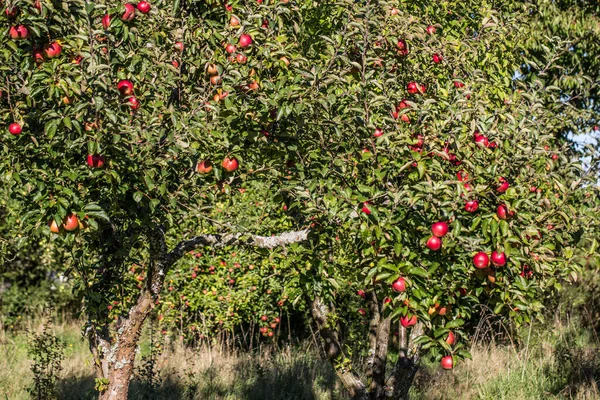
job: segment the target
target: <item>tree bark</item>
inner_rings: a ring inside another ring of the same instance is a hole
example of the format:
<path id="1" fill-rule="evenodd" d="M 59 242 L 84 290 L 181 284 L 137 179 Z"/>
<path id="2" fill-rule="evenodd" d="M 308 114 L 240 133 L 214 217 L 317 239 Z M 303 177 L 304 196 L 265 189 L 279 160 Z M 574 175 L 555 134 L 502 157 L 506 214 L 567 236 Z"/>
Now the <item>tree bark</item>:
<path id="1" fill-rule="evenodd" d="M 319 297 L 315 297 L 312 304 L 311 313 L 317 325 L 322 341 L 327 358 L 333 366 L 338 377 L 351 396 L 352 400 L 369 400 L 369 396 L 366 387 L 359 377 L 351 368 L 351 363 L 344 353 L 339 338 L 337 331 L 331 327 L 331 323 L 328 319 L 329 315 L 329 310 L 323 303 Z"/>
<path id="2" fill-rule="evenodd" d="M 423 334 L 423 324 L 418 322 L 412 329 L 408 338 L 407 329 L 403 327 L 400 328 L 400 346 L 399 357 L 389 377 L 386 382 L 385 389 L 385 398 L 396 400 L 404 400 L 408 399 L 408 394 L 413 382 L 419 367 L 420 357 L 420 346 L 414 343 L 414 339 Z"/>

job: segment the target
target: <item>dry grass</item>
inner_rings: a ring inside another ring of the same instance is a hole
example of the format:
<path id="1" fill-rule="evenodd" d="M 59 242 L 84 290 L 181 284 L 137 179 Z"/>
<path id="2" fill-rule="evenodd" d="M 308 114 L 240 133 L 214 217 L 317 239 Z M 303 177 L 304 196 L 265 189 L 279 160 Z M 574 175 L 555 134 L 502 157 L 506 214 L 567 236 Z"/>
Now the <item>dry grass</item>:
<path id="1" fill-rule="evenodd" d="M 473 359 L 459 364 L 452 372 L 440 370 L 437 365 L 425 366 L 419 375 L 412 393 L 412 399 L 570 399 L 600 399 L 600 347 L 596 337 L 590 332 L 579 330 L 573 326 L 556 326 L 553 331 L 533 332 L 528 341 L 526 334 L 521 347 L 513 345 L 497 345 L 483 337 L 471 350 Z M 162 342 L 162 350 L 155 360 L 155 375 L 143 372 L 144 361 L 141 357 L 150 353 L 150 344 L 145 334 L 136 377 L 131 386 L 131 399 L 200 399 L 204 400 L 239 399 L 283 400 L 289 399 L 331 400 L 344 398 L 330 366 L 321 360 L 309 344 L 301 348 L 293 347 L 280 348 L 264 347 L 251 354 L 240 352 L 228 352 L 210 348 L 189 349 L 179 342 Z M 89 352 L 79 333 L 81 328 L 75 323 L 60 323 L 52 326 L 52 332 L 66 343 L 66 358 L 64 362 L 60 387 L 60 399 L 94 399 L 94 377 Z M 25 333 L 11 334 L 0 328 L 0 399 L 29 399 L 26 387 L 31 384 L 32 377 L 27 356 L 28 337 Z M 28 326 L 31 330 L 40 331 L 41 325 L 32 321 Z"/>

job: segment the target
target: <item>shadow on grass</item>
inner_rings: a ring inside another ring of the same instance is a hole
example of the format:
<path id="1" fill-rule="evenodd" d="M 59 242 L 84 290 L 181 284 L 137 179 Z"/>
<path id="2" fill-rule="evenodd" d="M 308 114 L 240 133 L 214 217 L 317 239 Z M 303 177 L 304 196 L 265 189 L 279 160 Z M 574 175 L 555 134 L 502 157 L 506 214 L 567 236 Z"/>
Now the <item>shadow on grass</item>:
<path id="1" fill-rule="evenodd" d="M 291 359 L 281 359 L 275 355 L 271 358 L 254 358 L 250 356 L 239 358 L 230 371 L 224 373 L 218 366 L 212 366 L 200 371 L 170 372 L 162 375 L 153 382 L 142 381 L 138 376 L 130 382 L 129 400 L 191 400 L 195 399 L 210 400 L 334 400 L 341 399 L 334 372 L 327 362 L 309 356 L 299 355 Z M 94 388 L 95 376 L 69 376 L 60 381 L 59 388 L 60 398 L 67 400 L 89 400 L 98 398 Z"/>

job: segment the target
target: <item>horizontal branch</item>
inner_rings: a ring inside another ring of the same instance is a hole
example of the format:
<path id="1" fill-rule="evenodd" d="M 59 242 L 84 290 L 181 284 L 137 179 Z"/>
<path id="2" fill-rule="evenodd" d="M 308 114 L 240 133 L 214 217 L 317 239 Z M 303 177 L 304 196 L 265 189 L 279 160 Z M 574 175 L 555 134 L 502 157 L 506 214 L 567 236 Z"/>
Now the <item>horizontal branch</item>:
<path id="1" fill-rule="evenodd" d="M 218 234 L 210 234 L 200 235 L 188 240 L 180 242 L 173 250 L 169 252 L 167 257 L 169 265 L 182 257 L 185 253 L 200 247 L 222 248 L 228 246 L 246 246 L 270 249 L 304 241 L 308 238 L 309 229 L 286 232 L 273 236 L 263 236 L 239 233 L 222 235 Z"/>

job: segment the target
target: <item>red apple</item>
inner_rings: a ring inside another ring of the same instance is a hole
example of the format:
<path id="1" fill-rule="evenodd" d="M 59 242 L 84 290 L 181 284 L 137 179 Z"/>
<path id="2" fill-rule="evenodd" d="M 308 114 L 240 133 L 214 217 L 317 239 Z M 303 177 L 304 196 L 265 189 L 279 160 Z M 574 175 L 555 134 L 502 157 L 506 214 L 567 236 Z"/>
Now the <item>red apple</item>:
<path id="1" fill-rule="evenodd" d="M 76 214 L 69 214 L 63 221 L 63 225 L 62 223 L 63 228 L 67 231 L 72 231 L 76 230 L 79 226 L 79 220 Z"/>
<path id="2" fill-rule="evenodd" d="M 236 51 L 236 47 L 232 44 L 227 44 L 225 47 L 225 51 L 230 54 L 234 53 Z"/>
<path id="3" fill-rule="evenodd" d="M 105 160 L 104 156 L 98 155 L 88 155 L 87 158 L 87 163 L 89 167 L 96 168 L 100 168 L 104 166 Z"/>
<path id="4" fill-rule="evenodd" d="M 212 170 L 212 164 L 210 161 L 206 160 L 198 163 L 196 167 L 196 172 L 200 173 L 201 174 L 207 174 L 211 172 Z"/>
<path id="5" fill-rule="evenodd" d="M 117 87 L 117 88 L 121 94 L 122 95 L 127 96 L 131 96 L 133 93 L 134 87 L 133 83 L 129 80 L 122 80 L 118 82 Z"/>
<path id="6" fill-rule="evenodd" d="M 442 242 L 440 238 L 435 236 L 433 236 L 429 238 L 426 244 L 426 245 L 430 250 L 435 251 L 439 250 L 441 248 L 442 244 Z"/>
<path id="7" fill-rule="evenodd" d="M 441 63 L 443 59 L 443 57 L 437 54 L 434 54 L 432 57 L 433 62 L 437 64 Z"/>
<path id="8" fill-rule="evenodd" d="M 497 207 L 497 214 L 498 218 L 503 220 L 507 219 L 509 213 L 507 208 L 506 205 L 505 205 L 502 204 Z"/>
<path id="9" fill-rule="evenodd" d="M 407 44 L 405 40 L 400 39 L 397 43 L 398 53 L 403 56 L 407 55 L 409 52 Z"/>
<path id="10" fill-rule="evenodd" d="M 144 14 L 148 14 L 150 12 L 151 6 L 148 2 L 144 1 L 140 1 L 137 5 L 137 9 L 142 13 Z"/>
<path id="11" fill-rule="evenodd" d="M 243 64 L 247 62 L 247 57 L 244 55 L 240 53 L 236 55 L 236 61 L 241 64 Z"/>
<path id="12" fill-rule="evenodd" d="M 228 172 L 232 172 L 238 169 L 239 164 L 238 163 L 237 159 L 233 158 L 225 157 L 222 163 L 222 167 Z"/>
<path id="13" fill-rule="evenodd" d="M 107 14 L 102 18 L 102 25 L 105 30 L 109 30 L 108 29 L 111 23 L 111 16 Z"/>
<path id="14" fill-rule="evenodd" d="M 62 50 L 62 46 L 57 42 L 53 42 L 46 46 L 46 47 L 44 51 L 46 57 L 50 59 L 59 56 Z"/>
<path id="15" fill-rule="evenodd" d="M 251 45 L 253 41 L 251 36 L 247 34 L 242 34 L 240 37 L 239 42 L 239 46 L 243 48 L 247 47 Z"/>
<path id="16" fill-rule="evenodd" d="M 183 52 L 184 48 L 184 46 L 183 42 L 179 41 L 174 44 L 174 48 L 180 52 Z"/>
<path id="17" fill-rule="evenodd" d="M 381 137 L 383 134 L 383 130 L 380 128 L 376 128 L 374 133 L 373 136 L 376 137 Z"/>
<path id="18" fill-rule="evenodd" d="M 480 145 L 480 147 L 488 147 L 489 143 L 489 141 L 487 137 L 483 135 L 479 134 L 479 133 L 477 130 L 474 134 L 474 140 L 476 144 Z"/>
<path id="19" fill-rule="evenodd" d="M 207 73 L 212 76 L 218 74 L 218 69 L 216 65 L 214 64 L 209 64 L 207 67 Z"/>
<path id="20" fill-rule="evenodd" d="M 359 308 L 358 311 L 358 313 L 364 316 L 365 314 L 366 316 L 366 312 L 363 308 Z"/>
<path id="21" fill-rule="evenodd" d="M 264 315 L 262 315 L 261 318 L 262 321 L 266 321 L 268 320 L 268 316 Z"/>
<path id="22" fill-rule="evenodd" d="M 135 96 L 132 96 L 127 99 L 127 102 L 133 110 L 135 110 L 139 109 L 141 105 Z"/>
<path id="23" fill-rule="evenodd" d="M 135 8 L 132 4 L 128 3 L 124 5 L 125 10 L 121 18 L 124 21 L 132 21 L 135 17 Z"/>
<path id="24" fill-rule="evenodd" d="M 371 210 L 368 208 L 368 204 L 366 201 L 364 204 L 363 202 L 363 206 L 361 210 L 361 211 L 367 215 L 369 215 L 371 214 Z"/>
<path id="25" fill-rule="evenodd" d="M 449 331 L 448 336 L 446 339 L 446 343 L 450 345 L 451 347 L 456 341 L 456 339 L 455 334 L 451 331 Z"/>
<path id="26" fill-rule="evenodd" d="M 15 6 L 10 6 L 6 8 L 5 13 L 6 17 L 10 19 L 16 17 L 19 12 L 19 8 Z"/>
<path id="27" fill-rule="evenodd" d="M 240 24 L 240 20 L 235 16 L 233 14 L 230 18 L 230 22 L 229 23 L 231 27 L 238 27 Z"/>
<path id="28" fill-rule="evenodd" d="M 358 290 L 357 293 L 360 297 L 365 298 L 366 298 L 366 293 L 362 290 Z"/>
<path id="29" fill-rule="evenodd" d="M 410 318 L 406 317 L 408 316 L 403 316 L 400 318 L 400 322 L 403 327 L 407 328 L 413 326 L 417 323 L 417 317 L 418 316 L 414 315 Z"/>
<path id="30" fill-rule="evenodd" d="M 404 292 L 406 288 L 406 283 L 404 278 L 402 277 L 398 277 L 392 284 L 392 290 L 399 293 L 402 292 Z"/>
<path id="31" fill-rule="evenodd" d="M 459 81 L 454 81 L 453 83 L 455 87 L 456 88 L 460 88 L 464 87 L 464 83 Z"/>
<path id="32" fill-rule="evenodd" d="M 433 224 L 431 228 L 433 234 L 439 238 L 440 238 L 446 235 L 449 229 L 447 223 L 445 222 L 440 221 Z"/>
<path id="33" fill-rule="evenodd" d="M 499 178 L 500 186 L 498 186 L 496 190 L 500 193 L 504 193 L 508 189 L 510 185 L 508 181 L 503 177 L 501 177 Z"/>
<path id="34" fill-rule="evenodd" d="M 14 123 L 10 124 L 8 129 L 11 134 L 17 136 L 15 135 L 20 135 L 22 132 L 22 127 L 17 123 Z"/>
<path id="35" fill-rule="evenodd" d="M 489 260 L 490 262 L 488 255 L 484 252 L 478 252 L 473 258 L 473 262 L 476 268 L 483 269 L 488 267 L 489 265 Z"/>
<path id="36" fill-rule="evenodd" d="M 448 370 L 453 369 L 453 360 L 452 356 L 445 356 L 441 359 L 441 363 L 440 363 L 442 368 Z"/>
<path id="37" fill-rule="evenodd" d="M 401 116 L 401 120 L 406 123 L 410 123 L 410 117 L 408 115 L 404 114 Z"/>
<path id="38" fill-rule="evenodd" d="M 434 34 L 436 32 L 436 28 L 434 26 L 430 25 L 426 28 L 427 33 L 430 35 Z"/>
<path id="39" fill-rule="evenodd" d="M 471 200 L 473 201 L 468 201 L 465 205 L 465 211 L 473 213 L 473 212 L 477 211 L 478 207 L 478 201 L 476 200 Z"/>
<path id="40" fill-rule="evenodd" d="M 411 94 L 416 94 L 419 92 L 419 88 L 416 82 L 409 82 L 407 85 L 407 91 Z"/>
<path id="41" fill-rule="evenodd" d="M 501 252 L 494 251 L 491 255 L 491 261 L 494 266 L 499 267 L 506 265 L 506 257 L 505 253 Z"/>
<path id="42" fill-rule="evenodd" d="M 22 40 L 27 38 L 29 34 L 27 27 L 23 25 L 19 25 L 15 26 L 12 26 L 9 30 L 9 36 L 14 40 Z"/>

